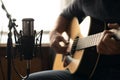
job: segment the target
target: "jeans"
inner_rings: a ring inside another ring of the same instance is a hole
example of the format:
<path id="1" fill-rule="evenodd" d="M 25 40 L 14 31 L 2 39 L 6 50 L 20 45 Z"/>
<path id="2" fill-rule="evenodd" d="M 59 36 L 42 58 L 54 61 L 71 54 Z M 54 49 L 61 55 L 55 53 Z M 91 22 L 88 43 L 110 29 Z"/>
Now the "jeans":
<path id="1" fill-rule="evenodd" d="M 48 71 L 43 71 L 37 72 L 30 74 L 30 75 L 27 80 L 88 80 L 88 79 L 82 77 L 77 75 L 70 74 L 70 72 L 66 70 L 46 70 Z M 107 68 L 100 68 L 97 70 L 96 70 L 94 75 L 93 75 L 92 79 L 89 80 L 119 80 L 120 80 L 120 69 L 114 68 L 108 67 L 110 68 L 105 67 Z"/>
<path id="2" fill-rule="evenodd" d="M 79 79 L 79 77 L 74 75 L 73 75 L 67 70 L 49 70 L 45 71 L 37 72 L 30 74 L 30 76 L 25 80 L 87 80 L 85 79 L 81 79 L 83 78 Z"/>
<path id="3" fill-rule="evenodd" d="M 97 67 L 91 79 L 87 79 L 86 77 L 83 77 L 79 75 L 75 75 L 71 74 L 68 70 L 49 70 L 37 72 L 30 74 L 30 76 L 25 80 L 120 80 L 120 65 L 119 60 L 120 62 L 119 58 L 120 59 L 119 57 L 117 61 L 117 58 L 116 61 L 115 61 L 115 60 L 110 58 L 110 61 L 108 58 L 108 61 L 104 60 L 104 58 L 102 58 L 97 66 Z M 118 63 L 114 63 L 116 62 L 117 62 Z M 112 63 L 111 65 L 111 61 Z M 115 62 L 113 62 L 112 61 L 113 61 Z"/>

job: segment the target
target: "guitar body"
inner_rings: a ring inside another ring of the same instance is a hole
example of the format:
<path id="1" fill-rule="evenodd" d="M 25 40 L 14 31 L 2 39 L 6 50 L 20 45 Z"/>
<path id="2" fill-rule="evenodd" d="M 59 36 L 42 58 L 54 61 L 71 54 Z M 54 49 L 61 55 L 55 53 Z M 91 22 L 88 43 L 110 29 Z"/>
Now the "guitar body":
<path id="1" fill-rule="evenodd" d="M 63 62 L 62 59 L 62 54 L 56 54 L 55 61 L 54 60 L 53 70 L 63 70 L 68 69 L 72 74 L 76 74 L 80 76 L 85 76 L 89 78 L 93 75 L 96 68 L 99 60 L 99 56 L 96 51 L 96 47 L 94 45 L 93 47 L 85 48 L 86 49 L 75 50 L 74 51 L 73 47 L 72 48 L 73 50 L 70 51 L 72 51 L 71 55 L 72 54 L 72 56 L 70 55 L 69 54 Z M 70 35 L 72 41 L 73 39 L 73 41 L 77 38 L 75 37 L 83 38 L 90 35 L 103 31 L 105 29 L 100 29 L 102 28 L 99 26 L 104 26 L 103 23 L 97 23 L 99 22 L 95 20 L 90 17 L 88 17 L 82 22 L 83 23 L 79 25 L 79 24 L 76 18 L 74 18 L 71 24 Z M 81 33 L 82 29 L 81 31 L 81 28 L 85 28 L 83 29 L 87 31 L 84 31 L 88 33 L 84 34 L 86 33 Z M 64 64 L 67 63 L 67 64 L 65 67 Z M 88 24 L 86 25 L 82 26 L 84 25 L 82 24 Z M 97 26 L 95 27 L 90 27 L 92 26 Z M 73 46 L 74 44 L 73 42 L 72 45 Z"/>

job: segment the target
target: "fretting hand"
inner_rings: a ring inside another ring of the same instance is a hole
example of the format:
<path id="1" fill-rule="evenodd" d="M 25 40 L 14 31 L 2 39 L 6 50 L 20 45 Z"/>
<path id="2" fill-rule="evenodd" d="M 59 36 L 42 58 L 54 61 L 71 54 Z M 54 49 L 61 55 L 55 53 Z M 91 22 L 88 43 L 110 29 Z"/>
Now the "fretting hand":
<path id="1" fill-rule="evenodd" d="M 120 41 L 115 39 L 113 39 L 114 33 L 108 30 L 105 30 L 103 33 L 103 35 L 98 45 L 97 46 L 97 52 L 101 54 L 109 55 L 113 55 L 120 54 Z M 115 23 L 111 24 L 108 24 L 108 27 L 112 29 L 118 29 L 120 26 L 119 24 Z"/>

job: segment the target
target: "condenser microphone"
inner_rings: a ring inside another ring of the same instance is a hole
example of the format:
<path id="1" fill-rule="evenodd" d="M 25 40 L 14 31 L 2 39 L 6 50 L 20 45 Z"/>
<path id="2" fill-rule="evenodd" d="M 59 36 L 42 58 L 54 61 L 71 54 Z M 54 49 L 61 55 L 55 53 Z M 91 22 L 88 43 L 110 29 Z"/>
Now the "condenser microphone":
<path id="1" fill-rule="evenodd" d="M 25 60 L 29 60 L 33 58 L 34 52 L 34 45 L 35 45 L 34 41 L 35 43 L 34 38 L 35 40 L 34 31 L 34 19 L 32 18 L 25 18 L 23 19 L 22 20 L 22 25 L 23 33 L 21 39 L 21 49 L 22 47 L 21 51 L 22 49 L 22 54 Z"/>

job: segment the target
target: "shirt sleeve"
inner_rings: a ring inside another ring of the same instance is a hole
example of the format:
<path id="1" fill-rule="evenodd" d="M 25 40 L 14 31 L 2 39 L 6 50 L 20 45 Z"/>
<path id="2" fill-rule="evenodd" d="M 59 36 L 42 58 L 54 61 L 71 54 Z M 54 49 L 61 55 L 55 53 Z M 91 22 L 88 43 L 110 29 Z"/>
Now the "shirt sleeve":
<path id="1" fill-rule="evenodd" d="M 85 16 L 85 15 L 82 9 L 82 3 L 81 5 L 82 1 L 81 3 L 82 0 L 75 0 L 66 8 L 65 8 L 61 14 L 61 16 L 62 16 L 68 19 L 72 19 L 73 17 L 77 17 L 80 23 L 82 21 Z"/>

